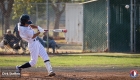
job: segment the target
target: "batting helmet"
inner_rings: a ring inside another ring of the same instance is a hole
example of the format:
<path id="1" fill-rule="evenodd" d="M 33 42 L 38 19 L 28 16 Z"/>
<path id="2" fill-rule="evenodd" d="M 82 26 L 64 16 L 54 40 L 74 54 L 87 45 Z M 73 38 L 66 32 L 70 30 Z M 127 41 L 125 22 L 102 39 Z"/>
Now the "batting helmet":
<path id="1" fill-rule="evenodd" d="M 23 14 L 20 18 L 20 23 L 23 25 L 27 24 L 31 24 L 32 22 L 31 23 L 29 15 L 25 14 Z"/>

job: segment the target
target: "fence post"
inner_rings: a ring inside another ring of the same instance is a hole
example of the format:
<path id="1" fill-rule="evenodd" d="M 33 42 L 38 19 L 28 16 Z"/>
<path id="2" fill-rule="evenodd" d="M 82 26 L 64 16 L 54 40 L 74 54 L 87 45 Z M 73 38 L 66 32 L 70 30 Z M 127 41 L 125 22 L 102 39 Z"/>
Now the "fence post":
<path id="1" fill-rule="evenodd" d="M 36 24 L 38 24 L 38 5 L 39 4 L 35 3 L 36 7 Z"/>
<path id="2" fill-rule="evenodd" d="M 130 23 L 131 21 L 130 26 L 130 42 L 131 52 L 133 52 L 133 0 L 130 0 L 131 5 L 130 3 L 131 10 L 130 8 L 131 11 L 130 12 Z"/>
<path id="3" fill-rule="evenodd" d="M 110 8 L 109 3 L 110 5 L 110 0 L 107 0 L 107 47 L 109 52 L 110 50 L 110 29 L 109 31 L 110 27 L 110 25 L 109 27 L 110 23 Z"/>
<path id="4" fill-rule="evenodd" d="M 134 0 L 134 52 L 136 52 L 136 0 Z"/>
<path id="5" fill-rule="evenodd" d="M 47 12 L 46 11 L 47 15 L 46 21 L 48 22 L 46 22 L 47 24 L 47 29 L 49 30 L 49 5 L 48 0 L 46 0 L 46 10 Z M 48 43 L 49 32 L 47 34 L 47 52 L 49 52 L 49 41 Z"/>

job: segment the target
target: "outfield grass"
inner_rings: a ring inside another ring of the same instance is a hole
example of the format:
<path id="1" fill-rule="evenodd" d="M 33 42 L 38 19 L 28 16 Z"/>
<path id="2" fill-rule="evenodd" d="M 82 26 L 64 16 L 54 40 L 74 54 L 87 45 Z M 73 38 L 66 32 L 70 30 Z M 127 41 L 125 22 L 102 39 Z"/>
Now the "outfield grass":
<path id="1" fill-rule="evenodd" d="M 140 63 L 140 55 L 118 55 L 120 56 L 114 55 L 57 55 L 55 56 L 50 56 L 51 64 L 55 67 L 68 67 L 83 66 L 130 66 L 128 67 L 140 66 L 139 61 Z M 30 60 L 30 56 L 0 56 L 0 67 L 6 67 L 20 65 Z M 44 65 L 43 60 L 39 57 L 36 67 L 37 65 L 37 67 L 41 66 L 39 67 L 44 67 Z"/>

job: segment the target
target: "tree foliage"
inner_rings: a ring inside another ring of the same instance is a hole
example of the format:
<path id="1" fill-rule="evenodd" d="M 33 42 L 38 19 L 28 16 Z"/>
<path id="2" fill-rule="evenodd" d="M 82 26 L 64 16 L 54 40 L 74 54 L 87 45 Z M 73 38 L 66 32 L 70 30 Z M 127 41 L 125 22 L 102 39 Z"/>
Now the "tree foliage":
<path id="1" fill-rule="evenodd" d="M 32 3 L 47 3 L 47 0 L 14 0 L 13 8 L 14 16 L 12 18 L 14 19 L 19 18 L 21 14 L 25 13 L 30 14 L 35 13 L 34 8 L 33 10 L 34 6 L 33 8 Z M 81 1 L 79 2 L 88 1 L 86 0 L 48 0 L 49 3 L 52 3 L 52 6 L 55 12 L 59 11 L 60 13 L 59 7 L 61 6 L 57 4 L 59 3 L 64 3 L 74 1 Z M 65 8 L 64 4 L 63 4 L 63 8 Z M 44 10 L 43 8 L 42 11 Z M 62 10 L 61 12 L 63 12 Z"/>
<path id="2" fill-rule="evenodd" d="M 14 2 L 13 7 L 14 16 L 11 18 L 15 19 L 20 17 L 23 13 L 30 14 L 33 12 L 33 8 L 32 10 L 33 7 L 31 3 L 39 3 L 46 2 L 46 0 L 14 0 L 15 4 Z"/>

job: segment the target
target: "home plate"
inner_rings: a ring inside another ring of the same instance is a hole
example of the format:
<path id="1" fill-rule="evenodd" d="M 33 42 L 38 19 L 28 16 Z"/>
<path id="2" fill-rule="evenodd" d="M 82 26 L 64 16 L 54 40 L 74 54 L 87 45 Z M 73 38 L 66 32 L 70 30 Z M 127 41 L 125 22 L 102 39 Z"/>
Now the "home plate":
<path id="1" fill-rule="evenodd" d="M 30 75 L 28 74 L 22 74 L 22 76 L 27 77 Z"/>

